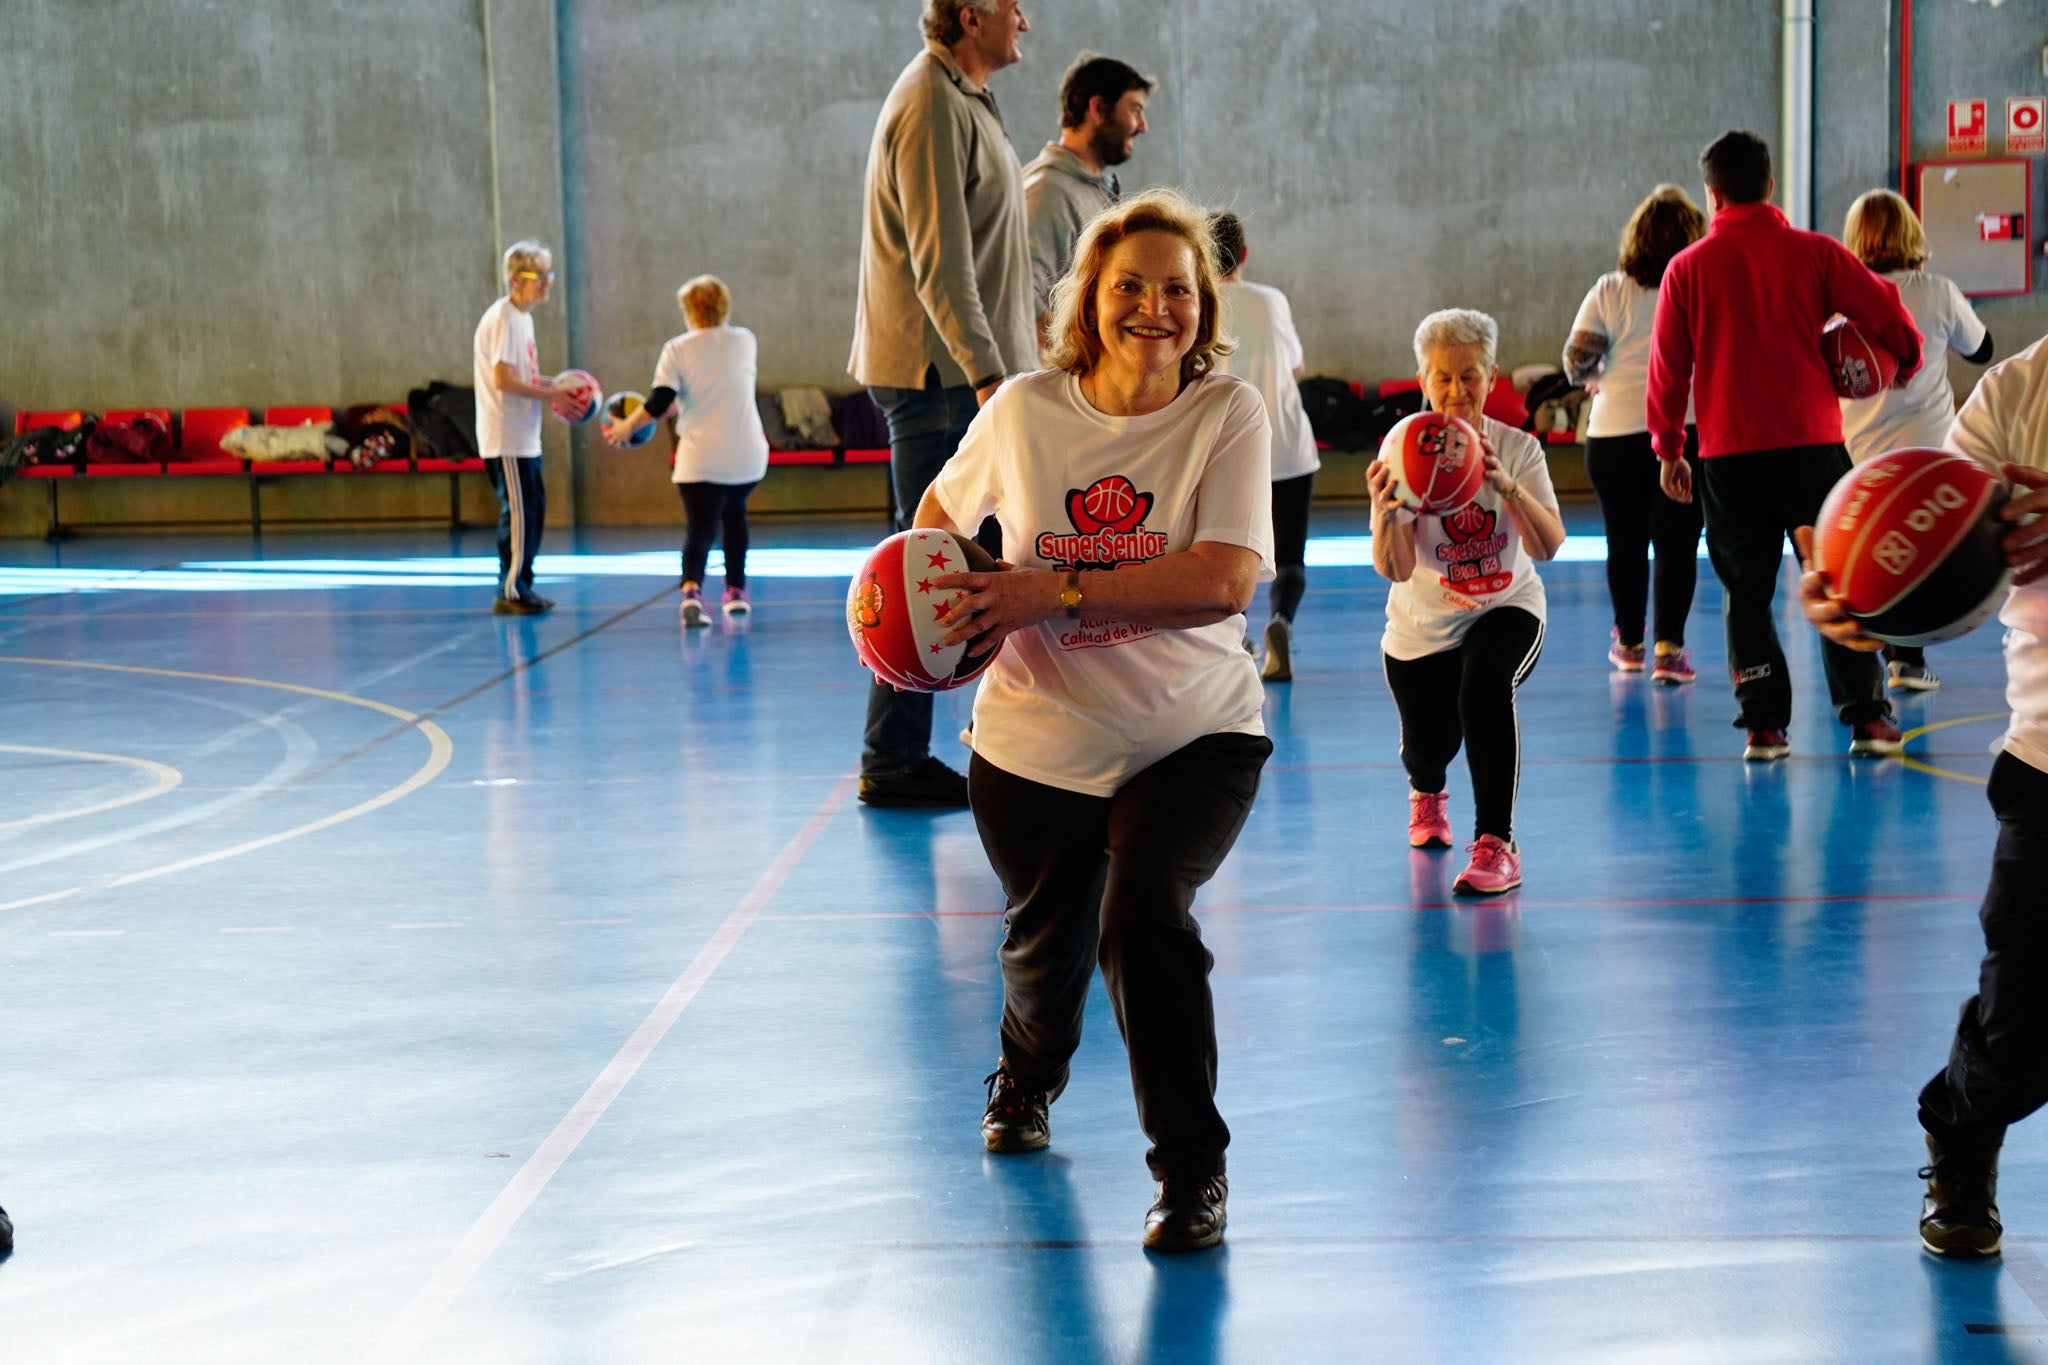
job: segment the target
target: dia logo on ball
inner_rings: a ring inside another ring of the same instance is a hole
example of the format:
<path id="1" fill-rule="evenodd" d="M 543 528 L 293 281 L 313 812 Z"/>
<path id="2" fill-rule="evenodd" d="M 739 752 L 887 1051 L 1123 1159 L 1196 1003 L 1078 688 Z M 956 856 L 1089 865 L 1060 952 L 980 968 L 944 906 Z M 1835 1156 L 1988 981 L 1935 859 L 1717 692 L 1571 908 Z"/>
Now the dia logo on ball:
<path id="1" fill-rule="evenodd" d="M 948 628 L 942 619 L 966 593 L 959 589 L 937 589 L 934 581 L 952 574 L 995 571 L 995 562 L 979 545 L 950 531 L 926 528 L 901 532 L 887 538 L 870 553 L 850 583 L 847 598 L 848 629 L 860 661 L 879 681 L 907 691 L 934 692 L 958 687 L 977 678 L 995 658 L 998 648 L 981 648 L 977 639 L 943 644 Z"/>
<path id="2" fill-rule="evenodd" d="M 1883 454 L 1846 473 L 1826 498 L 1815 527 L 1812 558 L 1866 632 L 1889 643 L 1915 646 L 1955 639 L 1988 618 L 2001 602 L 2013 576 L 2000 543 L 2009 526 L 1998 515 L 2010 491 L 1995 473 L 1972 459 L 1932 448 L 1909 448 Z"/>
<path id="3" fill-rule="evenodd" d="M 1474 501 L 1484 484 L 1484 455 L 1478 432 L 1462 419 L 1428 410 L 1403 419 L 1391 429 L 1381 443 L 1379 459 L 1391 468 L 1393 496 L 1412 511 L 1446 512 Z"/>

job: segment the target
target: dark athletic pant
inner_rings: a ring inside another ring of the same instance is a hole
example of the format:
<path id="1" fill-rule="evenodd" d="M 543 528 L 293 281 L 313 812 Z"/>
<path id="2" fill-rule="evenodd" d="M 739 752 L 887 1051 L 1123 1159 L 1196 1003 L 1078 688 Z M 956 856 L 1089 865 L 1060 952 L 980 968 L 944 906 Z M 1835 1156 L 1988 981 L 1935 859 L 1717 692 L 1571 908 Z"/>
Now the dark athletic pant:
<path id="1" fill-rule="evenodd" d="M 891 451 L 890 473 L 895 504 L 895 530 L 908 529 L 926 490 L 951 457 L 979 409 L 973 388 L 966 385 L 944 387 L 935 366 L 931 367 L 922 390 L 871 386 L 869 392 L 887 420 Z M 863 777 L 895 776 L 913 771 L 929 757 L 933 706 L 932 694 L 900 691 L 878 681 L 869 692 L 860 770 Z"/>
<path id="2" fill-rule="evenodd" d="M 1155 1177 L 1221 1175 L 1230 1133 L 1216 1108 L 1217 1048 L 1208 974 L 1213 962 L 1190 911 L 1198 888 L 1211 878 L 1232 847 L 1247 817 L 1271 743 L 1261 735 L 1212 734 L 1193 741 L 1130 778 L 1112 797 L 1093 797 L 1029 781 L 974 756 L 968 774 L 970 801 L 981 840 L 1006 896 L 1005 935 L 999 953 L 1005 993 L 1000 1033 L 1003 1065 L 1023 1086 L 1057 1097 L 1067 1082 L 1071 1057 L 1079 1045 L 1090 978 L 1097 959 L 1128 1055 L 1139 1120 L 1152 1145 L 1146 1159 Z"/>
<path id="3" fill-rule="evenodd" d="M 1643 645 L 1646 607 L 1654 594 L 1653 640 L 1682 645 L 1697 578 L 1697 554 L 1702 527 L 1701 502 L 1677 503 L 1660 489 L 1661 466 L 1647 432 L 1613 437 L 1587 437 L 1584 464 L 1600 505 L 1607 542 L 1606 574 L 1619 642 L 1629 648 Z M 1687 427 L 1686 450 L 1697 489 L 1699 482 L 1696 428 Z M 1653 595 L 1650 552 L 1655 551 Z"/>
<path id="4" fill-rule="evenodd" d="M 1724 619 L 1730 668 L 1738 707 L 1736 728 L 1785 731 L 1791 719 L 1792 687 L 1773 615 L 1773 598 L 1781 571 L 1784 543 L 1792 528 L 1813 525 L 1832 485 L 1852 467 L 1844 445 L 1838 444 L 1762 450 L 1703 459 L 1699 489 L 1710 558 L 1724 589 Z M 1883 665 L 1875 654 L 1860 653 L 1823 639 L 1820 652 L 1832 702 L 1840 721 L 1851 725 L 1889 716 Z"/>
<path id="5" fill-rule="evenodd" d="M 1276 577 L 1269 589 L 1269 608 L 1272 615 L 1292 622 L 1306 586 L 1305 550 L 1311 506 L 1314 474 L 1273 481 L 1271 487 L 1271 499 Z"/>
<path id="6" fill-rule="evenodd" d="M 1541 653 L 1544 625 L 1534 614 L 1518 607 L 1488 609 L 1473 622 L 1459 646 L 1405 662 L 1383 654 L 1383 667 L 1400 716 L 1402 760 L 1414 791 L 1439 794 L 1447 788 L 1447 768 L 1464 744 L 1474 792 L 1474 836 L 1489 834 L 1513 843 L 1513 816 L 1519 782 L 1519 731 L 1514 691 L 1533 669 Z"/>
<path id="7" fill-rule="evenodd" d="M 2000 825 L 1989 883 L 1979 914 L 1986 947 L 1977 994 L 1964 1003 L 1946 1068 L 1929 1081 L 1918 1098 L 1921 1125 L 1949 1150 L 1983 1153 L 1997 1149 L 2007 1128 L 2048 1103 L 2048 904 L 2042 893 L 2048 881 L 2048 775 L 2006 752 L 1995 760 L 1986 793 Z"/>
<path id="8" fill-rule="evenodd" d="M 749 542 L 746 502 L 757 483 L 733 484 L 694 482 L 676 485 L 685 512 L 685 535 L 681 553 L 681 572 L 683 581 L 702 585 L 711 548 L 722 537 L 725 585 L 729 588 L 745 587 L 745 560 Z"/>
<path id="9" fill-rule="evenodd" d="M 542 477 L 542 458 L 495 456 L 485 460 L 487 476 L 501 504 L 497 541 L 500 572 L 498 595 L 508 599 L 532 599 L 534 563 L 540 549 L 546 514 L 546 497 Z"/>

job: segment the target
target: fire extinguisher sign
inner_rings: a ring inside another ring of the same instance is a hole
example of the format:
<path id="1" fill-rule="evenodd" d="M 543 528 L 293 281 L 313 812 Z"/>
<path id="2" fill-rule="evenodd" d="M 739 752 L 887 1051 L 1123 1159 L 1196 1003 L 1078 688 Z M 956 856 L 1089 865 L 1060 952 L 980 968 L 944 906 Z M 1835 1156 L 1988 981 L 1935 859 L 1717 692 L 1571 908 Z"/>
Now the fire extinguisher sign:
<path id="1" fill-rule="evenodd" d="M 1979 99 L 1950 101 L 1948 105 L 1947 154 L 1952 157 L 1985 155 L 1987 151 L 1987 101 Z"/>
<path id="2" fill-rule="evenodd" d="M 2010 155 L 2028 155 L 2048 152 L 2048 97 L 2012 97 L 2006 101 L 2005 154 Z"/>

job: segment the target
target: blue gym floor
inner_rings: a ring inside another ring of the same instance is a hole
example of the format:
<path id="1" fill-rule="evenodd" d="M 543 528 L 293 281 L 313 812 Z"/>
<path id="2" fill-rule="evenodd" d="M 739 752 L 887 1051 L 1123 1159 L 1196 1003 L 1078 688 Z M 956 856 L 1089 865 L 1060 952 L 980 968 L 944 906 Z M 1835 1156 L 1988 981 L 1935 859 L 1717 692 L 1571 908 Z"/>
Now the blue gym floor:
<path id="1" fill-rule="evenodd" d="M 1942 1265 L 1919 1252 L 1915 1090 L 1940 1062 L 1981 948 L 1974 916 L 1995 830 L 1980 787 L 2005 711 L 1995 627 L 1933 652 L 1943 690 L 1902 704 L 1911 761 L 1852 762 L 1826 708 L 1813 635 L 1786 613 L 1800 707 L 1787 763 L 1745 766 L 1724 679 L 1718 589 L 1704 563 L 1692 634 L 1701 683 L 1669 690 L 1607 670 L 1608 607 L 1597 547 L 1551 567 L 1548 646 L 1521 698 L 1523 891 L 1499 903 L 1452 902 L 1461 853 L 1410 854 L 1394 715 L 1377 659 L 1384 587 L 1357 552 L 1360 514 L 1323 511 L 1292 683 L 1267 692 L 1275 755 L 1247 831 L 1200 905 L 1217 998 L 1232 1188 L 1227 1246 L 1183 1259 L 1148 1259 L 1137 1242 L 1150 1192 L 1120 1044 L 1100 989 L 1048 1153 L 988 1158 L 976 1130 L 995 1047 L 1001 900 L 967 816 L 867 811 L 852 799 L 865 687 L 842 624 L 845 549 L 880 538 L 876 522 L 760 522 L 752 621 L 681 633 L 669 533 L 618 530 L 550 540 L 546 619 L 492 617 L 488 532 L 185 537 L 0 544 L 0 1201 L 18 1221 L 18 1250 L 0 1269 L 0 1359 L 13 1362 L 532 1362 L 2048 1361 L 2048 1143 L 2024 1125 L 2006 1149 L 2003 1263 Z M 968 697 L 941 698 L 935 751 L 957 762 Z M 1471 808 L 1461 768 L 1451 787 L 1461 833 Z"/>

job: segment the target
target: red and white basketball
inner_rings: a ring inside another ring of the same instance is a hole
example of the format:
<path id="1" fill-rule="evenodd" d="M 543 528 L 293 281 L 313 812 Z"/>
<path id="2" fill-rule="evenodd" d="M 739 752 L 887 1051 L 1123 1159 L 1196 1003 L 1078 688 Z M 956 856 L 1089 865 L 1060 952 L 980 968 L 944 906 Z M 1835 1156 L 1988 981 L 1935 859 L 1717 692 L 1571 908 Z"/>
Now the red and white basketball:
<path id="1" fill-rule="evenodd" d="M 1898 361 L 1891 351 L 1850 322 L 1842 320 L 1825 328 L 1821 337 L 1822 355 L 1832 377 L 1837 394 L 1843 399 L 1860 400 L 1875 397 L 1891 387 L 1896 378 Z"/>
<path id="2" fill-rule="evenodd" d="M 577 369 L 570 369 L 554 376 L 554 390 L 549 404 L 557 416 L 570 425 L 579 425 L 595 416 L 603 404 L 603 394 L 597 380 L 587 372 Z"/>
<path id="3" fill-rule="evenodd" d="M 1867 632 L 1892 644 L 1923 645 L 1955 639 L 1991 616 L 2001 604 L 2013 574 L 1999 543 L 2010 525 L 1997 516 L 2010 491 L 1996 473 L 1974 460 L 1937 449 L 1909 448 L 1886 453 L 1856 467 L 1834 485 L 1815 525 L 1813 558 Z"/>
<path id="4" fill-rule="evenodd" d="M 1484 484 L 1484 458 L 1478 431 L 1461 419 L 1431 410 L 1410 415 L 1396 424 L 1382 441 L 1378 458 L 1390 466 L 1394 497 L 1413 511 L 1445 512 L 1465 505 L 1476 499 Z"/>
<path id="5" fill-rule="evenodd" d="M 996 562 L 977 543 L 948 531 L 916 528 L 890 536 L 871 552 L 851 581 L 847 597 L 847 625 L 859 660 L 882 682 L 910 691 L 935 692 L 958 687 L 975 679 L 991 664 L 999 648 L 978 649 L 978 641 L 942 642 L 949 629 L 941 619 L 966 592 L 934 587 L 934 581 L 950 574 L 994 571 Z"/>

